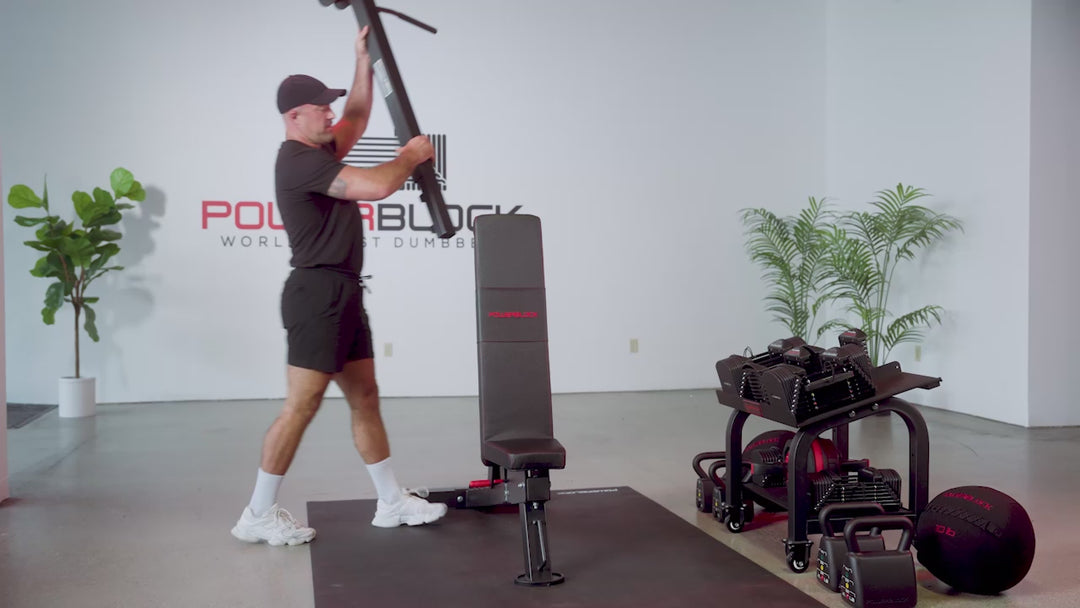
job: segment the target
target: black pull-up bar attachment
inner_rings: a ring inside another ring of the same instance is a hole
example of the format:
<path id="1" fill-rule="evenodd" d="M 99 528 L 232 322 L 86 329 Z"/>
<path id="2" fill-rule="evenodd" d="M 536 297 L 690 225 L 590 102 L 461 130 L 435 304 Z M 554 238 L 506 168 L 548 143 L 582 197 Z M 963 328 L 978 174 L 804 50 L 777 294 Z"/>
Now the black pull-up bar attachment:
<path id="1" fill-rule="evenodd" d="M 435 34 L 437 30 L 429 25 L 395 11 L 377 7 L 373 0 L 318 0 L 324 6 L 335 5 L 338 9 L 353 8 L 360 28 L 369 27 L 367 43 L 373 71 L 389 110 L 395 129 L 395 134 L 400 144 L 404 145 L 415 136 L 422 136 L 378 12 L 387 12 Z M 432 230 L 441 238 L 450 238 L 457 232 L 451 222 L 436 174 L 433 161 L 428 160 L 417 167 L 412 177 L 421 189 L 420 199 L 427 205 L 433 223 Z"/>

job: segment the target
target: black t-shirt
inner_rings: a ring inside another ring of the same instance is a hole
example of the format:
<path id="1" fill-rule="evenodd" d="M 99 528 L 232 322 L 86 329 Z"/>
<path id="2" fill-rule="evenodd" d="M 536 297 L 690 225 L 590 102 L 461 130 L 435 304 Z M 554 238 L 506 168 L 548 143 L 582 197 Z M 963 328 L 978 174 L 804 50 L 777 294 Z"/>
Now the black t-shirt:
<path id="1" fill-rule="evenodd" d="M 293 140 L 286 140 L 281 145 L 277 158 L 275 172 L 277 202 L 292 251 L 291 266 L 299 268 L 326 267 L 344 270 L 357 275 L 361 272 L 363 260 L 362 235 L 362 219 L 356 202 L 334 198 L 325 194 L 333 180 L 345 165 L 335 158 L 332 144 L 314 148 Z"/>

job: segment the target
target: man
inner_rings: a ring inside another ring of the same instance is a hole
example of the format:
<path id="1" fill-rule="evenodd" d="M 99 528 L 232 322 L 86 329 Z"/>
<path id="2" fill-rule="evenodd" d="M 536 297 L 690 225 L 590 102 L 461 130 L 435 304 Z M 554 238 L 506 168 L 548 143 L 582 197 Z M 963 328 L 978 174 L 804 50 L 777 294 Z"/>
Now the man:
<path id="1" fill-rule="evenodd" d="M 289 76 L 279 86 L 277 102 L 285 124 L 286 138 L 279 150 L 275 171 L 277 201 L 290 243 L 293 269 L 282 292 L 281 310 L 288 341 L 287 395 L 283 411 L 270 427 L 264 439 L 261 462 L 251 500 L 231 533 L 245 542 L 266 542 L 274 546 L 303 544 L 314 539 L 315 530 L 305 526 L 277 504 L 277 492 L 307 426 L 314 417 L 331 379 L 342 389 L 351 411 L 351 427 L 356 447 L 365 463 L 378 495 L 377 510 L 372 525 L 384 527 L 430 523 L 446 514 L 446 505 L 430 503 L 401 490 L 391 465 L 389 443 L 381 415 L 373 362 L 372 338 L 362 299 L 362 222 L 356 200 L 381 200 L 399 189 L 420 163 L 433 156 L 433 147 L 426 137 L 415 137 L 400 148 L 396 159 L 368 169 L 348 166 L 340 162 L 366 129 L 372 104 L 372 77 L 364 27 L 355 42 L 357 61 L 353 87 L 347 98 L 340 122 L 335 123 L 330 103 L 347 92 L 328 88 L 321 82 L 305 74 Z"/>

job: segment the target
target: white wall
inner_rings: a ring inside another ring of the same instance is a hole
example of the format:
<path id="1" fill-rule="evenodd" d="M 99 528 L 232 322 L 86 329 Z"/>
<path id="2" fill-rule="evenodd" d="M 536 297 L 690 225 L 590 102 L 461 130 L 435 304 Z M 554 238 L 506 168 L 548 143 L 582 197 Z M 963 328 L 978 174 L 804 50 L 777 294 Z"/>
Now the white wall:
<path id="1" fill-rule="evenodd" d="M 423 130 L 448 135 L 448 203 L 515 207 L 544 219 L 553 387 L 557 392 L 713 387 L 715 360 L 749 345 L 758 349 L 782 333 L 761 309 L 759 272 L 746 262 L 736 209 L 761 205 L 791 211 L 825 187 L 825 9 L 809 2 L 686 1 L 663 8 L 642 0 L 526 4 L 480 1 L 400 0 L 393 7 L 439 27 L 436 37 L 386 16 L 388 31 Z M 277 84 L 286 73 L 309 72 L 337 86 L 348 86 L 355 21 L 351 14 L 296 0 L 160 3 L 105 0 L 97 2 L 5 3 L 0 9 L 0 138 L 10 150 L 6 182 L 38 186 L 47 172 L 54 202 L 66 201 L 72 190 L 103 185 L 111 168 L 124 164 L 148 187 L 149 199 L 125 221 L 121 262 L 129 268 L 99 285 L 101 344 L 84 341 L 83 372 L 98 377 L 98 398 L 104 402 L 281 397 L 285 351 L 277 303 L 289 259 L 280 230 L 239 231 L 230 220 L 213 219 L 202 229 L 202 200 L 272 202 L 272 163 L 282 129 L 272 101 Z M 366 270 L 375 275 L 368 305 L 375 325 L 380 385 L 385 395 L 476 394 L 471 235 L 445 249 L 394 247 L 395 231 L 370 235 Z M 26 274 L 36 257 L 14 237 L 5 248 L 8 311 L 9 393 L 14 402 L 55 402 L 55 379 L 72 371 L 70 314 L 60 314 L 55 328 L 42 325 L 39 315 L 46 282 Z M 384 106 L 377 102 L 369 135 L 392 135 Z M 223 247 L 222 238 L 265 238 L 268 247 Z M 387 202 L 409 204 L 417 197 L 400 192 Z M 629 339 L 640 341 L 640 353 L 629 354 Z M 393 357 L 381 356 L 386 342 L 393 342 Z M 6 219 L 9 235 L 23 230 Z"/>
<path id="2" fill-rule="evenodd" d="M 1077 237 L 1077 227 L 1080 223 L 1080 115 L 1080 4 L 1072 0 L 1040 0 L 1033 3 L 1031 78 L 1031 204 L 1030 309 L 1029 422 L 1032 426 L 1080 424 L 1080 413 L 1071 381 L 1075 371 L 1074 346 L 1080 342 L 1080 317 L 1075 313 L 1080 299 L 1080 278 L 1075 263 L 1080 259 L 1080 241 Z"/>
<path id="3" fill-rule="evenodd" d="M 846 206 L 868 202 L 878 190 L 902 183 L 922 187 L 935 196 L 928 204 L 963 219 L 966 232 L 934 250 L 896 282 L 891 302 L 894 313 L 906 312 L 927 304 L 939 304 L 947 310 L 944 326 L 930 333 L 917 363 L 909 346 L 893 353 L 906 370 L 944 378 L 940 389 L 904 395 L 914 401 L 1017 424 L 1028 424 L 1027 388 L 1029 231 L 1028 227 L 1031 47 L 1031 3 L 1011 0 L 982 0 L 879 2 L 831 0 L 828 5 L 827 192 Z"/>
<path id="4" fill-rule="evenodd" d="M 964 219 L 967 232 L 938 247 L 896 281 L 893 309 L 906 311 L 931 302 L 947 308 L 946 324 L 930 333 L 918 362 L 909 346 L 892 353 L 910 371 L 944 377 L 942 388 L 906 395 L 917 402 L 1018 424 L 1076 424 L 1063 386 L 1066 340 L 1047 341 L 1078 330 L 1065 308 L 1077 288 L 1069 277 L 1072 174 L 1075 146 L 1075 5 L 1005 0 L 772 2 L 690 0 L 667 6 L 662 20 L 644 0 L 506 6 L 493 0 L 403 0 L 394 7 L 438 26 L 435 37 L 387 16 L 386 24 L 423 130 L 448 136 L 448 203 L 466 206 L 515 208 L 544 219 L 553 383 L 556 392 L 714 387 L 714 360 L 748 346 L 759 348 L 784 332 L 762 309 L 759 271 L 746 260 L 735 212 L 748 205 L 793 212 L 812 194 L 853 206 L 902 181 L 933 193 L 929 204 Z M 201 221 L 203 200 L 272 202 L 272 161 L 282 130 L 272 99 L 282 75 L 308 71 L 334 85 L 348 86 L 354 25 L 351 14 L 291 0 L 250 5 L 199 0 L 171 5 L 107 0 L 96 3 L 8 3 L 0 7 L 0 137 L 10 149 L 6 182 L 38 185 L 47 172 L 55 201 L 104 182 L 113 166 L 126 165 L 149 187 L 149 200 L 124 222 L 124 271 L 100 285 L 102 343 L 84 343 L 84 372 L 97 377 L 102 402 L 281 397 L 284 353 L 277 301 L 289 261 L 281 230 L 238 230 L 232 218 Z M 470 232 L 442 247 L 408 246 L 421 232 L 370 231 L 366 271 L 375 274 L 368 306 L 374 320 L 380 384 L 387 395 L 475 394 L 475 335 Z M 70 372 L 70 315 L 45 328 L 38 315 L 46 283 L 27 275 L 35 255 L 9 235 L 20 229 L 7 219 L 7 335 L 8 369 L 12 401 L 54 402 L 56 377 Z M 389 136 L 393 129 L 378 99 L 369 135 Z M 413 206 L 417 196 L 403 191 L 386 202 Z M 247 235 L 256 247 L 222 246 Z M 628 353 L 631 337 L 640 340 L 641 353 Z"/>

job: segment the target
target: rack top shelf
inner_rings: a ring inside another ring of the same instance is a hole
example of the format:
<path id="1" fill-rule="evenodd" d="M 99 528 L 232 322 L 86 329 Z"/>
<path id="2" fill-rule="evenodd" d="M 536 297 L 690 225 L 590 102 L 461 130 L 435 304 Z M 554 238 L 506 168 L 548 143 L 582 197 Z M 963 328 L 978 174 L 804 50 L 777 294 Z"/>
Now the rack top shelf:
<path id="1" fill-rule="evenodd" d="M 838 414 L 873 405 L 893 396 L 918 388 L 927 390 L 939 387 L 942 378 L 903 372 L 898 362 L 891 362 L 875 368 L 870 372 L 877 390 L 874 395 L 858 401 L 838 406 L 834 409 L 819 413 L 811 418 L 795 421 L 798 424 L 792 424 L 793 420 L 763 415 L 768 409 L 765 405 L 755 401 L 743 399 L 741 396 L 717 390 L 718 401 L 723 405 L 755 415 L 766 417 L 791 426 L 802 427 L 832 417 Z"/>

